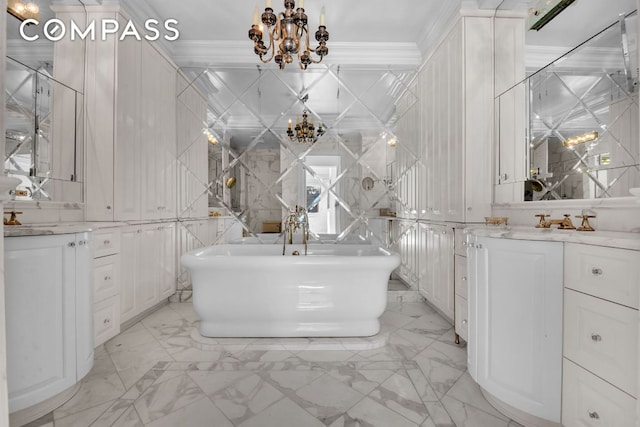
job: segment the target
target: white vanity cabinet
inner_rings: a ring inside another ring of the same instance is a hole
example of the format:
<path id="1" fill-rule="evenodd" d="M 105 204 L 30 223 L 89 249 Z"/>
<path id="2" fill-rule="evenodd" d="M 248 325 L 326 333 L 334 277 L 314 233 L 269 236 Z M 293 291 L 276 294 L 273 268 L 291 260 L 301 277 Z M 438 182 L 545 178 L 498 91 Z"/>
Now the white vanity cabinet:
<path id="1" fill-rule="evenodd" d="M 472 236 L 469 242 L 469 321 L 468 360 L 470 373 L 482 389 L 488 400 L 507 415 L 525 425 L 559 425 L 561 413 L 562 342 L 563 243 L 559 242 L 517 240 Z"/>
<path id="2" fill-rule="evenodd" d="M 565 427 L 594 427 L 598 426 L 617 427 L 637 425 L 636 413 L 638 390 L 638 289 L 640 277 L 640 251 L 571 243 L 565 243 L 564 346 L 563 397 L 562 421 Z"/>
<path id="3" fill-rule="evenodd" d="M 7 364 L 10 413 L 15 413 L 49 400 L 71 388 L 88 373 L 93 365 L 93 335 L 92 310 L 93 306 L 92 273 L 92 253 L 89 233 L 66 234 L 17 237 L 5 238 L 5 287 L 7 334 Z"/>

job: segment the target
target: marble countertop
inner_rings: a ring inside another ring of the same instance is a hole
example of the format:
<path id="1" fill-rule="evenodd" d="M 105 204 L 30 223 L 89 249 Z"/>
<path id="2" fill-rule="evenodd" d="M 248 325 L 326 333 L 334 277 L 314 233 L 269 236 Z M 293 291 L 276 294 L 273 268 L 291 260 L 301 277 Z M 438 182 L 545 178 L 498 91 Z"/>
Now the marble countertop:
<path id="1" fill-rule="evenodd" d="M 585 232 L 581 232 L 574 230 L 560 230 L 556 228 L 544 229 L 537 229 L 532 226 L 528 227 L 520 226 L 507 226 L 479 225 L 466 228 L 464 233 L 482 237 L 491 237 L 522 240 L 553 241 L 578 243 L 635 250 L 640 250 L 640 233 L 605 231 Z"/>
<path id="2" fill-rule="evenodd" d="M 85 232 L 96 231 L 100 229 L 123 226 L 129 225 L 123 222 L 70 222 L 66 223 L 54 223 L 32 224 L 25 224 L 18 226 L 4 225 L 4 237 L 10 237 L 35 236 L 47 235 L 70 234 Z"/>

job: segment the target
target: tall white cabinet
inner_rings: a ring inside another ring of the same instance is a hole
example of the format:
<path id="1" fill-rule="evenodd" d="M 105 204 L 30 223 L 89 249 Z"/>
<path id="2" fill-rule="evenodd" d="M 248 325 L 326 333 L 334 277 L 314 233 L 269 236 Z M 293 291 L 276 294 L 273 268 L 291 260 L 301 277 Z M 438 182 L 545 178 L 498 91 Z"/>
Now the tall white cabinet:
<path id="1" fill-rule="evenodd" d="M 514 81 L 524 47 L 524 19 L 465 15 L 458 18 L 429 57 L 411 86 L 399 100 L 396 106 L 398 117 L 397 125 L 398 147 L 396 151 L 399 201 L 395 211 L 404 219 L 414 219 L 420 223 L 416 237 L 402 236 L 398 249 L 404 262 L 397 271 L 401 278 L 413 285 L 407 278 L 418 277 L 418 288 L 428 301 L 461 327 L 466 319 L 466 312 L 457 313 L 456 306 L 462 308 L 462 302 L 456 304 L 456 294 L 465 297 L 466 290 L 455 291 L 455 276 L 466 277 L 457 273 L 454 252 L 455 233 L 461 234 L 465 224 L 484 222 L 484 216 L 490 216 L 493 191 L 494 98 L 496 85 L 505 86 Z M 512 37 L 509 42 L 502 41 L 501 37 L 508 34 Z"/>
<path id="2" fill-rule="evenodd" d="M 154 46 L 145 40 L 139 41 L 129 37 L 120 42 L 115 36 L 108 36 L 106 41 L 87 41 L 87 90 L 86 219 L 90 221 L 113 221 L 174 219 L 176 214 L 176 67 Z M 103 7 L 89 9 L 89 19 L 118 19 L 124 27 L 128 18 L 117 8 Z"/>

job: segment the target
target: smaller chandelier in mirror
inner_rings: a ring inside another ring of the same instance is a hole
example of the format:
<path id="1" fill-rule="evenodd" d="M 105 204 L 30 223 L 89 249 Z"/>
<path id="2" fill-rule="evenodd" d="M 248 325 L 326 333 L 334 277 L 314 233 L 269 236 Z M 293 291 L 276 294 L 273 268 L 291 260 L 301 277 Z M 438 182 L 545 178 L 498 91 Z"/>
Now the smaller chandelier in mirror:
<path id="1" fill-rule="evenodd" d="M 272 59 L 278 64 L 280 69 L 284 69 L 286 65 L 293 62 L 294 56 L 298 56 L 298 62 L 301 69 L 306 70 L 308 65 L 312 63 L 319 63 L 329 53 L 326 44 L 329 39 L 329 34 L 326 29 L 324 6 L 321 12 L 318 29 L 315 34 L 315 38 L 320 45 L 313 49 L 310 46 L 308 20 L 303 4 L 304 0 L 300 0 L 299 6 L 295 8 L 295 0 L 284 0 L 285 11 L 275 14 L 271 6 L 271 0 L 267 0 L 265 10 L 261 17 L 262 26 L 259 22 L 259 15 L 257 5 L 254 13 L 253 24 L 249 32 L 249 37 L 254 43 L 254 51 L 263 63 L 269 63 Z M 266 26 L 269 40 L 268 47 L 263 40 L 263 25 Z M 320 59 L 311 58 L 314 52 Z"/>
<path id="2" fill-rule="evenodd" d="M 322 123 L 319 123 L 317 133 L 312 119 L 310 122 L 308 119 L 308 112 L 305 108 L 302 115 L 302 120 L 296 118 L 296 124 L 294 128 L 291 118 L 289 119 L 287 133 L 291 141 L 296 142 L 314 144 L 317 140 L 317 139 L 325 133 L 325 129 Z"/>

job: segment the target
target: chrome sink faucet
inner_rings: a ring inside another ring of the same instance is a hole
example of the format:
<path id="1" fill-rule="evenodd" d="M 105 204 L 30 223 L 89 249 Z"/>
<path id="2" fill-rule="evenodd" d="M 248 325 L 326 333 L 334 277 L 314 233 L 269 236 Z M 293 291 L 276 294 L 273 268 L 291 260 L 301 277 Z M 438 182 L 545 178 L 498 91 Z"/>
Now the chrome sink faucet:
<path id="1" fill-rule="evenodd" d="M 302 242 L 304 245 L 304 254 L 307 255 L 307 245 L 309 234 L 309 221 L 307 211 L 303 206 L 296 205 L 295 208 L 290 210 L 283 223 L 284 234 L 283 243 L 283 255 L 285 255 L 285 247 L 287 240 L 289 244 L 293 244 L 293 236 L 297 231 L 298 229 L 302 229 Z M 293 255 L 298 255 L 295 251 Z"/>

